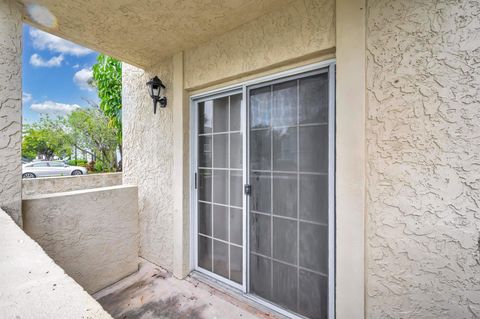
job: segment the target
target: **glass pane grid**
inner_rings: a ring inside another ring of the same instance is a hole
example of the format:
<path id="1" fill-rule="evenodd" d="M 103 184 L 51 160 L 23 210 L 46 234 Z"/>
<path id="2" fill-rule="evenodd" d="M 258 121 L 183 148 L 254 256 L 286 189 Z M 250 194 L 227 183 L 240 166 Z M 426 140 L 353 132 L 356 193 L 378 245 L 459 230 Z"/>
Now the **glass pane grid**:
<path id="1" fill-rule="evenodd" d="M 264 255 L 260 253 L 253 251 L 252 250 L 251 254 L 257 256 L 273 261 L 279 263 L 297 268 L 300 270 L 302 270 L 310 272 L 324 277 L 328 277 L 328 274 L 310 269 L 305 267 L 299 266 L 296 264 L 291 263 L 284 261 L 283 260 L 274 258 L 270 256 Z"/>
<path id="2" fill-rule="evenodd" d="M 228 131 L 224 131 L 212 133 L 199 133 L 198 136 L 211 136 L 223 134 L 232 133 L 240 133 L 243 131 L 230 131 L 226 130 Z"/>
<path id="3" fill-rule="evenodd" d="M 235 243 L 229 242 L 231 241 L 224 240 L 210 236 L 206 234 L 199 232 L 198 235 L 205 238 L 211 239 L 217 241 L 233 246 L 240 248 L 244 247 L 243 246 Z"/>
<path id="4" fill-rule="evenodd" d="M 265 127 L 261 127 L 251 128 L 250 131 L 257 131 L 268 130 L 272 128 L 273 127 L 278 129 L 289 128 L 303 127 L 320 126 L 328 126 L 328 122 L 314 122 L 310 123 L 298 123 L 286 125 L 272 125 Z M 211 133 L 209 134 L 201 134 L 204 135 L 210 135 Z M 222 134 L 220 133 L 212 133 L 215 134 Z"/>
<path id="5" fill-rule="evenodd" d="M 280 219 L 284 219 L 288 220 L 301 222 L 319 226 L 328 227 L 328 224 L 326 223 L 317 222 L 294 217 L 285 216 L 279 215 L 275 215 L 277 214 L 273 213 L 273 217 Z M 251 210 L 249 211 L 253 214 L 258 214 L 268 216 L 269 216 L 272 214 L 263 212 Z"/>
<path id="6" fill-rule="evenodd" d="M 289 171 L 269 170 L 255 170 L 253 169 L 249 171 L 253 173 L 273 173 L 282 174 L 309 175 L 319 175 L 328 176 L 328 173 L 318 172 L 299 171 L 297 170 Z"/>
<path id="7" fill-rule="evenodd" d="M 234 171 L 238 171 L 243 172 L 243 170 L 241 169 L 232 168 L 228 168 L 212 167 L 214 168 L 210 167 L 203 167 L 199 166 L 198 169 L 207 170 L 212 170 L 210 169 L 219 170 Z"/>
<path id="8" fill-rule="evenodd" d="M 314 86 L 329 77 L 321 75 L 310 78 L 290 81 L 285 83 L 270 85 L 250 91 L 250 137 L 251 149 L 250 153 L 252 194 L 250 204 L 251 230 L 250 243 L 250 282 L 251 292 L 300 314 L 315 318 L 323 318 L 327 312 L 326 302 L 322 299 L 321 308 L 313 302 L 312 295 L 320 297 L 328 296 L 328 285 L 324 285 L 328 280 L 328 195 L 328 173 L 328 112 L 328 103 L 325 104 L 325 95 L 328 102 L 328 86 L 323 86 L 325 90 L 318 93 L 319 85 Z M 262 237 L 269 236 L 269 249 L 265 248 L 265 241 Z M 260 221 L 269 218 L 269 225 Z M 261 114 L 261 120 L 252 118 Z M 264 181 L 268 175 L 270 181 Z M 310 85 L 307 89 L 305 83 Z"/>
<path id="9" fill-rule="evenodd" d="M 198 258 L 199 262 L 198 266 L 242 285 L 243 275 L 243 247 L 242 242 L 238 240 L 238 233 L 242 233 L 242 223 L 238 226 L 238 220 L 243 221 L 236 215 L 238 211 L 243 212 L 243 203 L 238 201 L 238 194 L 232 194 L 233 190 L 238 191 L 236 183 L 239 175 L 242 180 L 243 171 L 236 156 L 242 156 L 242 150 L 243 142 L 238 143 L 238 135 L 241 135 L 240 116 L 241 94 L 236 94 L 234 99 L 229 96 L 198 103 L 199 109 L 199 128 L 197 133 L 199 146 L 198 163 L 199 176 L 198 221 Z M 200 211 L 200 204 L 210 209 L 209 215 Z M 201 220 L 202 216 L 210 216 L 209 220 Z M 210 223 L 209 227 L 205 227 L 205 222 Z"/>
<path id="10" fill-rule="evenodd" d="M 242 209 L 242 207 L 240 206 L 236 206 L 232 205 L 222 204 L 214 202 L 199 200 L 198 201 L 199 203 L 212 204 L 219 206 L 229 207 L 238 209 Z"/>

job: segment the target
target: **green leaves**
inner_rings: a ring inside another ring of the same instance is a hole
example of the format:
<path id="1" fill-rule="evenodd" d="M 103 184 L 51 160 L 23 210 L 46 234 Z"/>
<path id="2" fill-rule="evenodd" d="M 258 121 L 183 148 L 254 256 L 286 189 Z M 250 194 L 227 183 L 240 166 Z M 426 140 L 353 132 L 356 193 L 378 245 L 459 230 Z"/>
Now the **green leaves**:
<path id="1" fill-rule="evenodd" d="M 121 118 L 122 102 L 121 94 L 122 88 L 122 73 L 121 62 L 113 58 L 100 54 L 97 59 L 97 63 L 92 67 L 93 71 L 94 85 L 97 87 L 98 95 L 100 99 L 100 108 L 109 119 L 109 126 L 115 129 L 119 145 L 121 146 L 122 142 L 122 116 Z"/>
<path id="2" fill-rule="evenodd" d="M 72 157 L 72 152 L 75 148 L 86 151 L 95 155 L 97 161 L 104 171 L 112 171 L 116 170 L 117 162 L 116 153 L 118 145 L 115 128 L 109 126 L 110 119 L 97 107 L 80 108 L 72 112 L 66 117 L 54 119 L 47 117 L 42 117 L 40 121 L 29 125 L 25 125 L 23 134 L 22 145 L 22 156 L 32 160 L 38 155 L 45 155 L 48 159 L 52 159 L 56 156 L 63 159 Z"/>
<path id="3" fill-rule="evenodd" d="M 97 162 L 101 160 L 106 171 L 111 171 L 115 169 L 116 165 L 117 138 L 115 129 L 109 126 L 109 119 L 99 108 L 90 108 L 86 109 L 78 109 L 69 115 L 67 122 L 70 129 L 72 138 L 76 146 L 94 153 L 97 157 Z"/>
<path id="4" fill-rule="evenodd" d="M 70 155 L 72 148 L 71 139 L 65 126 L 65 121 L 62 119 L 53 120 L 48 117 L 43 117 L 39 122 L 29 125 L 25 125 L 23 134 L 22 145 L 22 156 L 31 159 L 35 158 L 39 154 L 45 155 L 48 159 L 52 159 L 55 155 L 59 157 L 65 157 Z"/>

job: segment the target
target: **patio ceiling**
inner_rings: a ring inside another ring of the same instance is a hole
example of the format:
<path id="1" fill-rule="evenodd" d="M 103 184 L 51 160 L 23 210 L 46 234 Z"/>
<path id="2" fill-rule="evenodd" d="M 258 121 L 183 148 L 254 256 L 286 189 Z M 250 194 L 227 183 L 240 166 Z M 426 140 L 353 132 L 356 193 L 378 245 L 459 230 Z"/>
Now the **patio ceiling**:
<path id="1" fill-rule="evenodd" d="M 76 1 L 54 0 L 19 0 L 26 6 L 34 4 L 47 8 L 57 20 L 56 27 L 50 28 L 35 22 L 25 9 L 24 16 L 25 21 L 43 30 L 90 48 L 116 57 L 131 64 L 141 67 L 147 67 L 159 62 L 163 58 L 201 43 L 288 4 L 292 0 L 134 0 L 92 0 Z"/>

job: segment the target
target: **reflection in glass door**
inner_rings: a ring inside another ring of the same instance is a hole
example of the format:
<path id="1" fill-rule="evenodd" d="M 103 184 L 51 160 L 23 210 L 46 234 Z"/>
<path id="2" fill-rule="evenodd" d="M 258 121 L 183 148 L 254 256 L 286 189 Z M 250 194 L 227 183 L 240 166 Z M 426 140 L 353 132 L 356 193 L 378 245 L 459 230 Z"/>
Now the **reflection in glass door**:
<path id="1" fill-rule="evenodd" d="M 242 93 L 203 100 L 196 103 L 197 111 L 196 135 L 197 153 L 196 170 L 198 175 L 196 231 L 197 235 L 197 265 L 198 269 L 228 281 L 232 284 L 243 285 L 243 168 L 242 160 L 243 156 L 243 139 L 241 118 L 241 111 Z"/>
<path id="2" fill-rule="evenodd" d="M 249 120 L 249 178 L 251 186 L 249 206 L 249 291 L 261 298 L 309 318 L 328 318 L 329 256 L 329 179 L 330 175 L 329 162 L 330 155 L 329 146 L 329 77 L 328 68 L 316 72 L 248 88 Z"/>

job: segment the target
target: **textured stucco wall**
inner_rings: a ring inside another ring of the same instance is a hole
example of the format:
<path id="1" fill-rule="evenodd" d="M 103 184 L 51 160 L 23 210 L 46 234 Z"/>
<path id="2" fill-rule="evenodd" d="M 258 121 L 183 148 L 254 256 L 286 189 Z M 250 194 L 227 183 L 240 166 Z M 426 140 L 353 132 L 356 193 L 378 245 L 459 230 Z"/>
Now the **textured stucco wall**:
<path id="1" fill-rule="evenodd" d="M 29 179 L 22 179 L 22 198 L 25 199 L 31 196 L 60 192 L 64 192 L 76 190 L 88 189 L 120 185 L 122 184 L 122 173 L 107 173 L 103 174 L 96 174 L 76 176 L 52 177 Z"/>
<path id="2" fill-rule="evenodd" d="M 152 66 L 182 50 L 201 44 L 216 36 L 240 26 L 265 14 L 272 10 L 287 6 L 293 0 L 211 0 L 207 1 L 193 0 L 164 0 L 160 1 L 144 0 L 129 1 L 107 0 L 91 0 L 73 1 L 51 0 L 18 0 L 26 5 L 34 3 L 46 7 L 57 18 L 58 26 L 49 30 L 42 26 L 38 27 L 74 42 L 118 58 L 123 61 L 144 68 Z M 30 23 L 35 22 L 25 13 L 25 19 Z"/>
<path id="3" fill-rule="evenodd" d="M 323 51 L 332 49 L 335 45 L 335 0 L 297 0 L 285 7 L 272 12 L 196 47 L 185 51 L 185 85 L 187 89 L 196 88 L 230 78 L 237 78 L 275 65 L 298 59 L 302 57 L 316 55 Z"/>
<path id="4" fill-rule="evenodd" d="M 195 48 L 176 55 L 146 70 L 142 70 L 127 64 L 123 64 L 123 150 L 124 182 L 139 185 L 139 219 L 141 234 L 140 255 L 150 261 L 174 271 L 180 277 L 190 270 L 188 229 L 189 213 L 188 206 L 189 178 L 188 173 L 189 103 L 185 89 L 198 88 L 239 78 L 315 57 L 332 51 L 335 45 L 334 8 L 335 2 L 331 0 L 298 0 L 280 9 L 275 8 L 272 12 Z M 168 107 L 153 114 L 152 101 L 148 94 L 145 83 L 157 74 L 167 86 Z"/>
<path id="5" fill-rule="evenodd" d="M 20 7 L 15 1 L 5 0 L 0 0 L 0 207 L 5 211 L 21 226 L 21 105 L 22 92 L 21 81 L 21 60 L 22 46 L 21 42 L 22 32 L 22 24 Z"/>
<path id="6" fill-rule="evenodd" d="M 124 160 L 124 182 L 139 185 L 139 213 L 141 234 L 140 255 L 153 262 L 175 272 L 180 277 L 190 269 L 189 258 L 188 224 L 190 212 L 188 208 L 189 174 L 188 142 L 189 136 L 189 103 L 186 90 L 221 83 L 300 61 L 313 58 L 332 51 L 335 45 L 334 0 L 295 0 L 288 6 L 275 10 L 184 53 L 178 53 L 173 57 L 144 71 L 124 63 L 123 70 L 123 86 Z M 153 114 L 152 100 L 148 95 L 145 83 L 157 74 L 167 86 L 168 107 Z"/>
<path id="7" fill-rule="evenodd" d="M 367 204 L 368 218 L 367 241 L 368 281 L 367 318 L 480 318 L 480 254 L 479 241 L 480 219 L 480 139 L 480 32 L 480 3 L 476 1 L 441 0 L 437 1 L 393 0 L 369 0 L 368 4 L 367 39 L 367 81 L 368 93 L 367 138 Z"/>
<path id="8" fill-rule="evenodd" d="M 100 305 L 77 283 L 64 272 L 42 249 L 35 241 L 30 238 L 0 209 L 0 308 L 0 318 L 31 319 L 50 319 L 54 318 L 73 319 L 111 319 L 110 315 L 104 311 Z"/>
<path id="9" fill-rule="evenodd" d="M 91 294 L 138 270 L 138 249 L 139 243 L 137 197 L 137 187 L 125 185 L 85 190 L 34 196 L 23 201 L 23 210 L 24 230 L 33 239 L 38 242 L 51 258 Z"/>
<path id="10" fill-rule="evenodd" d="M 123 182 L 138 185 L 140 238 L 140 256 L 171 271 L 173 267 L 173 191 L 172 187 L 173 151 L 173 123 L 172 106 L 174 102 L 172 95 L 172 59 L 167 59 L 164 63 L 153 68 L 147 72 L 127 64 L 123 64 L 122 112 L 123 130 Z M 153 114 L 152 100 L 147 91 L 146 82 L 157 74 L 159 76 L 167 88 L 168 107 L 162 109 L 157 106 L 157 113 Z"/>

